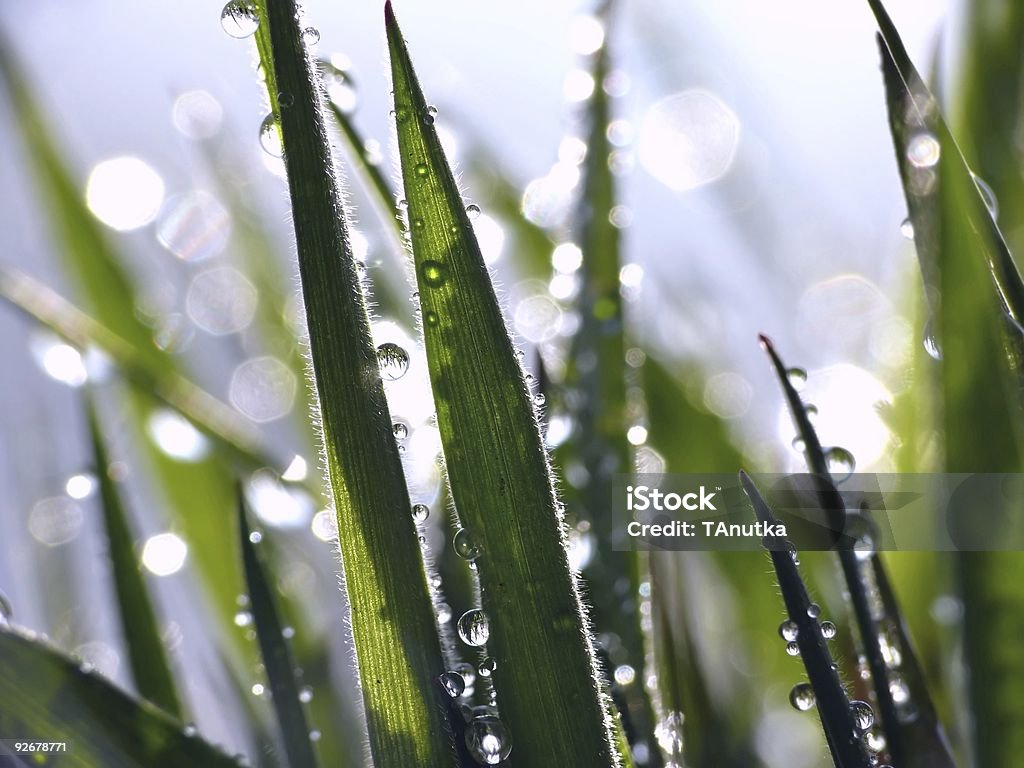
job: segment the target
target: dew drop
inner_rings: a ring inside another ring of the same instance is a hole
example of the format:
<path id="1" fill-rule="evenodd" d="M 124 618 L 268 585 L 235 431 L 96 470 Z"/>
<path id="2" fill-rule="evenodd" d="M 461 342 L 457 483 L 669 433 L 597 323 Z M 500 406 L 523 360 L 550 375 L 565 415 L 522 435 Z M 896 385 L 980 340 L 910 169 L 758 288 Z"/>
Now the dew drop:
<path id="1" fill-rule="evenodd" d="M 798 625 L 793 620 L 788 620 L 780 623 L 778 630 L 780 637 L 781 637 L 788 642 L 792 642 L 797 639 L 799 632 Z"/>
<path id="2" fill-rule="evenodd" d="M 827 640 L 830 640 L 836 637 L 837 633 L 836 625 L 830 621 L 823 621 L 820 626 L 822 637 Z"/>
<path id="3" fill-rule="evenodd" d="M 424 315 L 424 321 L 426 325 L 432 327 L 436 327 L 439 322 L 439 318 L 436 312 L 432 311 L 427 311 Z"/>
<path id="4" fill-rule="evenodd" d="M 221 15 L 221 21 L 222 27 L 227 34 L 233 38 L 240 39 L 250 36 L 257 30 L 260 21 L 255 2 L 251 0 L 232 0 L 224 6 Z"/>
<path id="5" fill-rule="evenodd" d="M 460 639 L 467 645 L 475 647 L 483 646 L 489 638 L 490 630 L 489 619 L 483 611 L 478 609 L 473 609 L 464 613 L 459 620 L 457 628 Z"/>
<path id="6" fill-rule="evenodd" d="M 473 758 L 482 765 L 496 765 L 510 756 L 512 745 L 507 730 L 499 718 L 490 714 L 474 716 L 467 725 L 465 733 L 465 744 Z"/>
<path id="7" fill-rule="evenodd" d="M 298 695 L 300 702 L 304 703 L 308 703 L 312 701 L 314 696 L 312 687 L 308 686 L 303 686 L 299 691 Z"/>
<path id="8" fill-rule="evenodd" d="M 422 230 L 425 225 L 424 219 L 417 217 L 412 220 L 412 224 L 413 228 L 417 230 Z"/>
<path id="9" fill-rule="evenodd" d="M 308 46 L 313 46 L 319 43 L 320 39 L 320 34 L 317 28 L 310 26 L 304 29 L 302 33 L 303 42 Z"/>
<path id="10" fill-rule="evenodd" d="M 389 342 L 378 346 L 376 353 L 380 374 L 383 379 L 390 381 L 394 381 L 403 377 L 408 370 L 410 362 L 409 356 L 405 349 L 393 343 Z"/>
<path id="11" fill-rule="evenodd" d="M 655 729 L 655 737 L 659 746 L 665 754 L 674 757 L 682 754 L 684 748 L 683 735 L 683 725 L 684 719 L 682 713 L 675 711 L 670 711 L 660 720 Z"/>
<path id="12" fill-rule="evenodd" d="M 482 551 L 480 544 L 470 532 L 468 529 L 462 528 L 455 535 L 453 539 L 453 547 L 457 555 L 463 559 L 471 562 L 477 559 L 480 555 Z"/>
<path id="13" fill-rule="evenodd" d="M 786 648 L 786 653 L 791 656 L 796 656 L 800 655 L 800 651 L 798 643 L 796 641 L 787 643 Z"/>
<path id="14" fill-rule="evenodd" d="M 439 623 L 444 624 L 452 619 L 452 613 L 451 608 L 447 603 L 441 602 L 436 604 L 435 608 L 437 615 L 437 619 Z"/>
<path id="15" fill-rule="evenodd" d="M 986 181 L 976 174 L 972 173 L 972 177 L 990 215 L 995 220 L 998 216 L 999 209 L 998 200 L 992 188 Z"/>
<path id="16" fill-rule="evenodd" d="M 538 393 L 533 396 L 532 400 L 535 406 L 539 407 L 544 405 L 546 401 L 546 396 L 542 393 Z"/>
<path id="17" fill-rule="evenodd" d="M 809 711 L 815 704 L 815 695 L 810 684 L 806 683 L 799 683 L 792 688 L 789 695 L 789 699 L 792 706 L 799 711 Z"/>
<path id="18" fill-rule="evenodd" d="M 853 718 L 855 728 L 860 732 L 864 732 L 871 728 L 875 721 L 874 713 L 870 705 L 862 701 L 853 701 L 850 705 L 850 712 Z"/>
<path id="19" fill-rule="evenodd" d="M 263 120 L 260 126 L 259 133 L 259 141 L 262 148 L 265 152 L 273 157 L 279 158 L 283 156 L 283 146 L 281 138 L 279 121 L 273 113 L 269 113 Z"/>
<path id="20" fill-rule="evenodd" d="M 787 370 L 786 375 L 789 382 L 793 388 L 799 391 L 807 383 L 807 374 L 806 369 L 795 367 Z"/>
<path id="21" fill-rule="evenodd" d="M 257 531 L 252 531 L 249 535 L 249 541 L 253 544 L 259 544 L 262 540 L 263 536 L 261 532 Z"/>
<path id="22" fill-rule="evenodd" d="M 906 155 L 910 163 L 917 168 L 932 168 L 938 163 L 941 156 L 941 146 L 937 138 L 929 132 L 922 132 L 912 137 L 908 143 Z"/>
<path id="23" fill-rule="evenodd" d="M 805 441 L 802 437 L 798 436 L 792 440 L 792 448 L 798 452 L 803 453 L 806 447 Z"/>
<path id="24" fill-rule="evenodd" d="M 395 422 L 392 427 L 394 436 L 396 440 L 405 440 L 408 436 L 408 426 L 403 422 Z"/>
<path id="25" fill-rule="evenodd" d="M 942 360 L 942 352 L 937 335 L 934 330 L 932 321 L 928 320 L 924 330 L 923 345 L 928 356 L 935 360 Z"/>
<path id="26" fill-rule="evenodd" d="M 869 730 L 864 736 L 865 745 L 870 752 L 874 753 L 878 753 L 882 751 L 886 748 L 886 740 L 884 735 L 875 730 Z"/>
<path id="27" fill-rule="evenodd" d="M 429 174 L 429 170 L 428 166 L 424 163 L 419 163 L 415 165 L 414 170 L 416 176 L 422 179 L 427 177 Z"/>
<path id="28" fill-rule="evenodd" d="M 313 729 L 309 733 L 309 738 L 311 742 L 319 742 L 322 737 L 321 731 Z"/>
<path id="29" fill-rule="evenodd" d="M 452 671 L 448 671 L 439 676 L 439 680 L 445 691 L 451 698 L 457 698 L 463 695 L 466 685 L 464 678 L 459 673 Z"/>
<path id="30" fill-rule="evenodd" d="M 910 218 L 908 217 L 900 224 L 900 232 L 903 237 L 909 240 L 913 240 L 915 236 L 914 226 Z"/>
<path id="31" fill-rule="evenodd" d="M 831 474 L 834 482 L 839 483 L 849 478 L 855 468 L 856 464 L 853 454 L 844 448 L 836 446 L 828 449 L 824 455 L 829 473 Z"/>
<path id="32" fill-rule="evenodd" d="M 423 262 L 420 269 L 423 279 L 427 286 L 435 288 L 441 287 L 446 282 L 448 269 L 443 263 L 433 260 L 428 260 Z"/>
<path id="33" fill-rule="evenodd" d="M 821 614 L 821 610 L 820 606 L 816 603 L 811 603 L 807 609 L 807 614 L 810 618 L 814 619 L 818 619 Z"/>
<path id="34" fill-rule="evenodd" d="M 479 217 L 481 213 L 481 207 L 475 204 L 468 204 L 465 209 L 468 216 L 471 220 Z"/>
<path id="35" fill-rule="evenodd" d="M 462 662 L 455 665 L 454 670 L 463 678 L 465 687 L 468 688 L 472 687 L 475 683 L 476 679 L 476 669 L 469 663 Z"/>
<path id="36" fill-rule="evenodd" d="M 412 506 L 412 514 L 413 518 L 416 523 L 424 523 L 429 518 L 430 510 L 426 504 L 419 503 Z"/>
<path id="37" fill-rule="evenodd" d="M 490 678 L 497 667 L 497 661 L 490 657 L 487 657 L 482 661 L 478 667 L 478 673 L 481 678 Z"/>
<path id="38" fill-rule="evenodd" d="M 199 733 L 197 728 L 194 724 L 190 723 L 184 726 L 182 733 L 186 738 L 193 738 Z"/>

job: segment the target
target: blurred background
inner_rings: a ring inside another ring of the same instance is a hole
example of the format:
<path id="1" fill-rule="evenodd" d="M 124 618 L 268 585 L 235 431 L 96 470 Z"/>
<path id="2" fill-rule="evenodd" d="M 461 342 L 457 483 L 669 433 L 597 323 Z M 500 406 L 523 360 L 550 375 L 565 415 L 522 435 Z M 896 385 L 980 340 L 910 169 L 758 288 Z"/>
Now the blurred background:
<path id="1" fill-rule="evenodd" d="M 805 396 L 818 407 L 822 441 L 852 450 L 859 470 L 893 470 L 891 436 L 877 406 L 899 395 L 924 336 L 914 311 L 919 279 L 911 242 L 900 233 L 905 209 L 887 125 L 873 18 L 863 2 L 638 0 L 619 4 L 609 36 L 615 71 L 602 85 L 614 98 L 613 141 L 622 205 L 613 213 L 624 237 L 624 280 L 634 340 L 680 369 L 700 372 L 682 382 L 692 403 L 727 421 L 743 452 L 768 472 L 800 467 L 780 395 L 755 338 L 760 331 L 772 335 L 790 362 L 809 369 Z M 332 606 L 296 617 L 330 647 L 320 673 L 354 696 L 342 629 L 329 513 L 297 484 L 317 472 L 303 420 L 303 381 L 260 327 L 267 285 L 296 319 L 290 223 L 281 159 L 261 146 L 260 125 L 268 110 L 251 39 L 236 39 L 222 27 L 219 4 L 186 0 L 173 4 L 7 0 L 0 8 L 0 43 L 18 64 L 83 197 L 140 287 L 136 309 L 161 348 L 182 359 L 193 378 L 269 436 L 289 485 L 270 472 L 253 475 L 249 490 L 262 524 L 282 530 L 279 585 L 286 596 Z M 583 66 L 606 32 L 581 2 L 525 0 L 512 4 L 408 0 L 395 5 L 439 127 L 461 172 L 466 197 L 483 208 L 474 225 L 503 290 L 514 329 L 556 369 L 574 321 L 564 308 L 578 256 L 564 234 L 582 156 L 580 109 L 596 85 Z M 95 520 L 94 485 L 78 388 L 105 368 L 4 307 L 0 312 L 0 584 L 19 622 L 42 631 L 122 684 L 128 682 L 108 592 L 88 585 L 110 581 Z M 223 665 L 219 642 L 191 630 L 224 606 L 201 589 L 189 538 L 165 508 L 159 487 L 142 480 L 131 485 L 145 566 L 156 578 L 175 664 L 190 667 L 190 701 L 204 734 L 242 752 L 237 703 L 223 693 L 242 687 L 261 697 L 257 674 Z M 353 238 L 379 294 L 377 340 L 399 342 L 413 354 L 408 376 L 388 385 L 393 414 L 409 428 L 406 456 L 416 500 L 437 505 L 441 490 L 434 459 L 439 447 L 422 354 L 410 332 L 404 257 L 356 173 L 346 169 L 356 224 Z M 318 54 L 352 75 L 331 96 L 361 130 L 387 179 L 396 179 L 381 3 L 309 1 L 305 16 L 319 30 Z M 14 115 L 0 108 L 1 264 L 33 276 L 78 303 Z M 922 72 L 958 72 L 966 2 L 891 0 L 887 5 Z M 148 437 L 176 463 L 201 463 L 210 448 L 202 435 L 169 411 L 159 411 L 147 423 Z M 817 744 L 813 719 L 765 708 L 765 734 L 784 720 L 790 745 Z M 789 748 L 766 735 L 760 755 L 768 766 L 817 765 L 815 749 Z M 117 435 L 115 455 L 131 473 L 139 439 L 117 416 L 117 391 L 105 403 Z M 521 219 L 543 232 L 553 277 L 536 268 L 537 242 Z M 242 600 L 233 621 L 241 638 L 248 624 Z M 355 723 L 356 704 L 341 707 Z"/>

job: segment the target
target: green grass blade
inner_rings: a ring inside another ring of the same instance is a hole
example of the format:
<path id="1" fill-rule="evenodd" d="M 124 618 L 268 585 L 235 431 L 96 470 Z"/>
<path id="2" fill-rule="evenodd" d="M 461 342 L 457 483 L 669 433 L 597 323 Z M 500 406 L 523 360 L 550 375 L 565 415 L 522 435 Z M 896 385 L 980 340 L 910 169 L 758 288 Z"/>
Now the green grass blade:
<path id="1" fill-rule="evenodd" d="M 552 765 L 593 768 L 615 764 L 604 703 L 596 682 L 594 654 L 574 577 L 568 568 L 561 517 L 532 402 L 456 182 L 441 147 L 390 3 L 385 6 L 394 91 L 398 141 L 424 325 L 426 350 L 449 480 L 460 520 L 483 552 L 477 561 L 482 594 L 482 608 L 489 621 L 488 654 L 498 662 L 493 675 L 501 716 L 514 742 L 513 761 L 522 766 Z"/>
<path id="2" fill-rule="evenodd" d="M 191 733 L 180 723 L 148 703 L 136 701 L 96 674 L 84 672 L 79 664 L 45 645 L 11 629 L 0 627 L 0 732 L 7 736 L 44 741 L 67 741 L 69 753 L 54 758 L 54 764 L 76 768 L 107 766 L 122 768 L 180 768 L 184 766 L 201 766 L 205 768 L 237 768 L 238 761 L 221 753 Z"/>
<path id="3" fill-rule="evenodd" d="M 794 625 L 801 658 L 807 672 L 814 699 L 836 768 L 869 768 L 871 762 L 860 735 L 865 729 L 857 728 L 852 707 L 835 667 L 817 616 L 810 609 L 811 603 L 805 586 L 790 550 L 779 540 L 769 551 L 790 622 Z M 775 522 L 774 515 L 761 496 L 751 479 L 741 470 L 740 479 L 759 521 L 768 524 Z M 797 697 L 795 688 L 791 700 L 807 697 Z"/>
<path id="4" fill-rule="evenodd" d="M 1020 334 L 1003 316 L 1006 295 L 993 289 L 990 276 L 991 254 L 1005 251 L 1003 239 L 987 209 L 978 210 L 978 192 L 972 178 L 964 176 L 961 157 L 935 110 L 924 110 L 916 105 L 929 102 L 923 84 L 905 74 L 906 63 L 895 30 L 886 18 L 882 34 L 888 33 L 882 60 L 893 136 L 921 267 L 934 275 L 933 328 L 941 355 L 939 375 L 945 469 L 951 472 L 1019 472 L 1022 466 L 1020 405 L 1018 391 Z M 957 555 L 959 586 L 964 604 L 964 653 L 967 667 L 974 756 L 979 764 L 1010 764 L 1024 748 L 1024 661 L 1008 650 L 1016 641 L 1015 623 L 1024 621 L 1024 587 L 1020 587 L 1024 560 L 1019 552 L 962 552 Z M 941 152 L 932 184 L 921 185 L 921 171 L 908 162 L 909 136 L 916 130 L 936 135 Z"/>
<path id="5" fill-rule="evenodd" d="M 889 751 L 895 763 L 907 766 L 953 766 L 953 762 L 942 726 L 934 715 L 935 710 L 923 675 L 912 674 L 921 668 L 908 637 L 902 645 L 901 656 L 907 660 L 906 666 L 889 662 L 882 644 L 887 628 L 903 627 L 904 623 L 894 596 L 880 614 L 873 606 L 872 595 L 878 590 L 875 574 L 881 573 L 886 584 L 885 567 L 876 551 L 864 563 L 850 547 L 840 547 L 837 553 L 863 649 L 871 675 L 877 704 Z M 800 439 L 803 443 L 805 461 L 819 483 L 818 492 L 824 509 L 839 513 L 828 525 L 837 532 L 846 530 L 845 504 L 830 476 L 827 458 L 801 399 L 790 379 L 786 366 L 770 340 L 762 335 L 761 342 L 769 356 L 784 393 Z M 931 713 L 932 717 L 908 717 L 909 707 L 898 704 L 894 695 L 902 682 L 919 712 Z"/>
<path id="6" fill-rule="evenodd" d="M 868 0 L 892 63 L 909 96 L 908 106 L 914 110 L 934 128 L 934 138 L 941 148 L 943 175 L 963 189 L 961 216 L 978 235 L 975 245 L 976 258 L 982 258 L 990 270 L 1008 314 L 1020 327 L 1024 322 L 1024 283 L 1000 231 L 988 210 L 983 194 L 975 183 L 973 174 L 941 115 L 937 103 L 914 66 L 896 29 L 880 0 Z"/>
<path id="7" fill-rule="evenodd" d="M 120 622 L 134 682 L 139 695 L 178 719 L 182 719 L 182 706 L 164 645 L 159 632 L 155 611 L 143 576 L 135 549 L 135 541 L 119 491 L 109 474 L 110 459 L 93 401 L 90 397 L 87 401 L 87 418 L 92 449 L 95 475 L 97 479 L 119 613 Z"/>
<path id="8" fill-rule="evenodd" d="M 249 599 L 249 606 L 268 682 L 274 710 L 290 768 L 315 768 L 317 762 L 296 676 L 296 668 L 279 615 L 264 563 L 258 551 L 262 534 L 252 530 L 240 491 L 239 514 L 239 530 L 243 564 Z"/>
<path id="9" fill-rule="evenodd" d="M 269 2 L 264 20 L 270 36 L 277 87 L 288 96 L 289 106 L 281 112 L 281 126 L 314 377 L 321 413 L 321 426 L 329 478 L 335 503 L 357 661 L 369 726 L 370 749 L 377 768 L 451 765 L 450 733 L 443 711 L 435 703 L 434 681 L 444 670 L 438 636 L 399 455 L 372 342 L 365 303 L 342 212 L 342 200 L 330 152 L 314 67 L 304 46 L 294 1 Z"/>

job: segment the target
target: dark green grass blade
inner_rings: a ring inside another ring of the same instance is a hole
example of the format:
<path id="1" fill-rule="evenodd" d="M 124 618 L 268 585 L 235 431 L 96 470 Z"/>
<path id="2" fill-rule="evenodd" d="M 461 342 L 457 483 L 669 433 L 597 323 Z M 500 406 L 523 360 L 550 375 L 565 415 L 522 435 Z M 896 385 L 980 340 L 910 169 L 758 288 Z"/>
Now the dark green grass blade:
<path id="1" fill-rule="evenodd" d="M 317 762 L 296 676 L 296 667 L 286 639 L 264 563 L 258 551 L 260 534 L 253 534 L 240 491 L 239 510 L 239 530 L 243 564 L 249 598 L 249 605 L 281 737 L 290 768 L 315 768 Z"/>
<path id="2" fill-rule="evenodd" d="M 370 748 L 377 768 L 451 765 L 450 731 L 444 713 L 435 703 L 434 680 L 445 670 L 397 446 L 391 434 L 391 420 L 372 344 L 365 304 L 342 213 L 342 199 L 334 171 L 313 63 L 304 47 L 292 0 L 269 3 L 263 23 L 268 24 L 278 89 L 288 95 L 291 106 L 281 111 L 282 134 L 315 384 L 319 400 L 327 469 L 336 508 L 356 654 L 369 726 Z"/>
<path id="3" fill-rule="evenodd" d="M 961 172 L 961 159 L 935 113 L 915 108 L 924 85 L 903 76 L 899 49 L 887 38 L 882 60 L 892 132 L 922 268 L 931 271 L 934 286 L 933 325 L 942 357 L 939 374 L 945 469 L 951 472 L 1020 472 L 1022 466 L 1019 393 L 1019 331 L 1003 317 L 1004 296 L 993 289 L 986 265 L 992 253 L 1004 249 L 1002 238 L 986 209 L 982 215 L 988 224 L 978 227 L 975 184 Z M 1018 654 L 1009 651 L 1017 641 L 1017 627 L 1024 619 L 1024 556 L 1009 552 L 962 552 L 957 555 L 959 586 L 964 604 L 964 652 L 967 665 L 974 755 L 979 764 L 1010 764 L 1024 749 L 1024 664 Z M 934 183 L 923 187 L 919 173 L 906 160 L 909 134 L 915 129 L 934 132 L 942 149 Z M 888 24 L 889 37 L 897 36 Z"/>
<path id="4" fill-rule="evenodd" d="M 596 768 L 615 764 L 603 702 L 595 678 L 594 656 L 575 582 L 568 566 L 559 511 L 533 405 L 460 194 L 432 124 L 424 120 L 428 109 L 389 3 L 384 6 L 392 69 L 398 137 L 430 374 L 452 495 L 461 521 L 483 550 L 477 561 L 483 608 L 490 621 L 488 652 L 498 663 L 493 676 L 501 714 L 514 744 L 512 760 L 520 766 L 558 765 Z"/>
<path id="5" fill-rule="evenodd" d="M 0 733 L 12 738 L 70 742 L 68 754 L 53 759 L 53 764 L 73 768 L 180 768 L 187 765 L 208 768 L 238 768 L 236 760 L 220 753 L 201 739 L 187 735 L 182 724 L 172 719 L 152 705 L 136 701 L 97 675 L 82 672 L 77 663 L 44 645 L 0 626 Z"/>
<path id="6" fill-rule="evenodd" d="M 943 174 L 963 190 L 960 213 L 967 225 L 978 234 L 975 256 L 987 263 L 1007 312 L 1019 326 L 1024 320 L 1024 284 L 1003 237 L 988 211 L 982 194 L 975 184 L 972 173 L 938 110 L 938 106 L 912 62 L 897 31 L 880 0 L 867 0 L 877 20 L 881 35 L 894 67 L 908 94 L 913 109 L 928 120 L 942 149 Z"/>
<path id="7" fill-rule="evenodd" d="M 86 403 L 89 432 L 92 446 L 94 470 L 99 486 L 100 497 L 118 607 L 119 618 L 134 682 L 139 695 L 178 719 L 182 719 L 182 707 L 164 644 L 161 639 L 154 608 L 142 574 L 133 536 L 119 490 L 109 475 L 110 459 L 92 399 L 88 398 Z"/>
<path id="8" fill-rule="evenodd" d="M 796 641 L 813 690 L 819 714 L 836 768 L 870 768 L 870 758 L 856 731 L 849 700 L 836 670 L 818 619 L 809 614 L 811 603 L 797 566 L 789 550 L 780 540 L 769 551 L 789 618 L 798 628 Z M 749 477 L 741 470 L 740 479 L 760 522 L 774 523 L 774 516 Z"/>
<path id="9" fill-rule="evenodd" d="M 910 697 L 922 712 L 935 712 L 923 675 L 904 676 L 902 665 L 890 664 L 882 646 L 883 632 L 888 625 L 903 627 L 903 621 L 894 598 L 881 613 L 873 606 L 872 595 L 876 590 L 874 573 L 884 573 L 884 566 L 876 551 L 863 563 L 853 550 L 848 547 L 838 549 L 837 554 L 874 688 L 877 708 L 885 731 L 888 749 L 896 764 L 908 766 L 953 766 L 945 734 L 937 718 L 907 717 L 908 708 L 898 705 L 893 692 L 901 679 L 907 684 Z M 825 453 L 810 421 L 805 407 L 787 375 L 787 368 L 770 340 L 762 335 L 761 340 L 783 389 L 800 438 L 803 442 L 805 459 L 810 470 L 820 482 L 819 497 L 825 509 L 838 512 L 841 516 L 830 523 L 837 532 L 846 529 L 845 505 L 830 477 Z M 921 669 L 908 637 L 900 652 L 912 669 Z M 914 687 L 908 688 L 912 678 Z"/>

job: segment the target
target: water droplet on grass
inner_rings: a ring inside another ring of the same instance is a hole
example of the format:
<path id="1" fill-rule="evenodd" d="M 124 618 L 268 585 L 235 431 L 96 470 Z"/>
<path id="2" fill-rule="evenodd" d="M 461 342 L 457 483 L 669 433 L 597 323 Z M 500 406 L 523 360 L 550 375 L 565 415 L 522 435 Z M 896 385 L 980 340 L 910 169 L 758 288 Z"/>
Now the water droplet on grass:
<path id="1" fill-rule="evenodd" d="M 447 694 L 452 698 L 457 698 L 463 695 L 466 685 L 463 677 L 456 672 L 448 671 L 439 676 L 439 680 Z"/>
<path id="2" fill-rule="evenodd" d="M 991 217 L 996 220 L 999 211 L 998 200 L 992 188 L 986 181 L 976 174 L 972 173 L 972 177 Z"/>
<path id="3" fill-rule="evenodd" d="M 436 288 L 440 287 L 446 282 L 448 270 L 446 266 L 442 263 L 434 260 L 428 260 L 423 262 L 420 269 L 425 283 L 430 287 Z"/>
<path id="4" fill-rule="evenodd" d="M 799 644 L 796 641 L 787 643 L 786 648 L 786 653 L 791 656 L 798 656 L 800 653 Z"/>
<path id="5" fill-rule="evenodd" d="M 836 625 L 830 621 L 823 621 L 820 626 L 822 637 L 827 640 L 830 640 L 836 637 L 837 633 Z"/>
<path id="6" fill-rule="evenodd" d="M 221 25 L 225 32 L 230 36 L 237 39 L 243 39 L 255 33 L 260 21 L 255 2 L 251 0 L 232 0 L 224 6 L 221 15 Z"/>
<path id="7" fill-rule="evenodd" d="M 475 204 L 470 204 L 466 206 L 466 212 L 468 216 L 471 220 L 479 217 L 481 213 L 481 207 Z"/>
<path id="8" fill-rule="evenodd" d="M 265 152 L 273 157 L 279 158 L 283 156 L 283 146 L 280 129 L 280 125 L 276 115 L 270 113 L 264 117 L 259 129 L 259 139 L 260 145 Z"/>
<path id="9" fill-rule="evenodd" d="M 487 657 L 479 664 L 478 671 L 481 678 L 490 678 L 497 667 L 497 661 L 491 657 Z"/>
<path id="10" fill-rule="evenodd" d="M 310 26 L 304 29 L 302 33 L 303 42 L 308 46 L 312 46 L 318 44 L 320 40 L 320 34 L 317 28 Z"/>
<path id="11" fill-rule="evenodd" d="M 395 422 L 392 427 L 394 436 L 397 440 L 405 440 L 408 436 L 408 426 L 402 422 Z"/>
<path id="12" fill-rule="evenodd" d="M 821 614 L 821 610 L 820 606 L 816 603 L 811 603 L 807 609 L 807 614 L 810 618 L 815 619 L 819 618 Z"/>
<path id="13" fill-rule="evenodd" d="M 900 232 L 902 236 L 909 240 L 913 240 L 915 236 L 914 226 L 910 218 L 908 217 L 900 224 Z"/>
<path id="14" fill-rule="evenodd" d="M 468 529 L 463 528 L 456 533 L 453 539 L 453 547 L 457 555 L 463 559 L 471 562 L 477 559 L 480 555 L 482 550 L 480 545 Z"/>
<path id="15" fill-rule="evenodd" d="M 798 391 L 807 383 L 807 371 L 802 368 L 795 367 L 787 370 L 786 373 L 787 378 L 791 386 Z"/>
<path id="16" fill-rule="evenodd" d="M 790 702 L 793 707 L 799 711 L 809 711 L 815 704 L 815 694 L 810 684 L 806 683 L 799 683 L 792 688 L 789 697 Z"/>
<path id="17" fill-rule="evenodd" d="M 427 177 L 429 174 L 429 167 L 424 163 L 419 163 L 415 165 L 414 170 L 416 176 L 422 179 Z"/>
<path id="18" fill-rule="evenodd" d="M 840 483 L 849 478 L 855 468 L 856 464 L 854 456 L 847 449 L 836 446 L 828 449 L 824 455 L 829 473 L 831 474 L 834 482 Z"/>
<path id="19" fill-rule="evenodd" d="M 781 623 L 778 630 L 780 637 L 781 637 L 788 642 L 792 642 L 797 639 L 799 632 L 798 625 L 793 620 L 788 620 Z"/>
<path id="20" fill-rule="evenodd" d="M 305 686 L 300 689 L 298 696 L 301 703 L 308 703 L 312 701 L 314 695 L 312 687 L 308 686 Z"/>
<path id="21" fill-rule="evenodd" d="M 386 380 L 393 381 L 402 378 L 408 370 L 410 362 L 409 356 L 405 349 L 393 343 L 389 342 L 378 346 L 376 354 L 381 377 Z"/>
<path id="22" fill-rule="evenodd" d="M 413 518 L 416 523 L 424 523 L 429 518 L 430 510 L 427 505 L 419 503 L 412 506 L 412 514 Z"/>
<path id="23" fill-rule="evenodd" d="M 499 718 L 493 715 L 477 715 L 468 723 L 465 733 L 465 744 L 470 753 L 476 761 L 484 765 L 496 765 L 508 758 L 511 752 L 512 746 L 507 730 Z"/>
<path id="24" fill-rule="evenodd" d="M 489 638 L 490 630 L 489 619 L 483 611 L 478 609 L 472 609 L 463 614 L 458 623 L 458 633 L 461 640 L 467 645 L 474 647 L 484 646 Z"/>
<path id="25" fill-rule="evenodd" d="M 861 733 L 871 728 L 875 721 L 873 710 L 866 702 L 860 701 L 853 701 L 850 705 L 850 711 L 854 721 L 855 728 Z"/>

